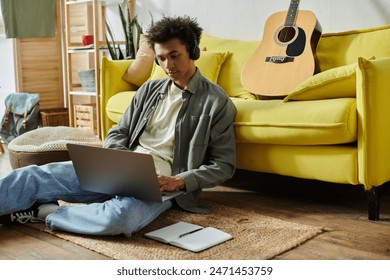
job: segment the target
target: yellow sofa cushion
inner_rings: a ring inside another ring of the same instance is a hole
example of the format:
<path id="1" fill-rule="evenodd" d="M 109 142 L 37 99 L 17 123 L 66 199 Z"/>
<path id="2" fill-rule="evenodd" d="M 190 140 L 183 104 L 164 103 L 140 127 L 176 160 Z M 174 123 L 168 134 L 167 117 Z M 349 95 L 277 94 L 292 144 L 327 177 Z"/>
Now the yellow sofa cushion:
<path id="1" fill-rule="evenodd" d="M 112 96 L 108 101 L 106 105 L 106 111 L 107 117 L 113 121 L 114 123 L 118 123 L 123 114 L 127 108 L 130 104 L 132 99 L 136 92 L 137 91 L 123 91 L 125 92 L 120 92 Z"/>
<path id="2" fill-rule="evenodd" d="M 320 39 L 316 52 L 318 60 L 319 71 L 321 72 L 333 68 L 354 63 L 356 63 L 359 57 L 374 57 L 378 58 L 390 56 L 390 25 L 374 28 L 344 32 L 323 34 Z"/>
<path id="3" fill-rule="evenodd" d="M 309 78 L 302 83 L 292 92 L 284 98 L 284 102 L 292 100 L 315 100 L 346 97 L 356 97 L 356 71 L 357 63 L 349 65 L 333 68 L 317 74 Z"/>
<path id="4" fill-rule="evenodd" d="M 226 60 L 222 66 L 219 75 L 217 83 L 223 88 L 230 97 L 235 97 L 247 99 L 256 99 L 255 95 L 248 92 L 243 86 L 240 79 L 242 69 L 251 55 L 259 45 L 259 41 L 246 41 L 218 38 L 203 33 L 200 45 L 201 48 L 205 48 L 209 51 L 214 52 L 227 52 L 232 53 L 226 59 Z"/>
<path id="5" fill-rule="evenodd" d="M 319 101 L 291 102 L 284 103 L 282 100 L 247 100 L 240 98 L 232 98 L 238 112 L 235 120 L 236 138 L 237 143 L 277 144 L 278 145 L 317 145 L 349 143 L 355 141 L 357 136 L 356 98 L 349 98 L 331 99 Z M 106 107 L 107 115 L 114 123 L 118 123 L 120 118 L 128 107 L 136 91 L 128 91 L 119 93 L 110 98 Z"/>
<path id="6" fill-rule="evenodd" d="M 250 143 L 284 145 L 324 145 L 349 143 L 357 140 L 357 129 L 356 98 L 340 98 L 335 99 L 318 100 L 297 102 L 289 102 L 285 103 L 281 100 L 252 100 L 232 99 L 238 111 L 235 119 L 236 139 L 237 143 Z"/>
<path id="7" fill-rule="evenodd" d="M 195 65 L 197 66 L 204 77 L 211 81 L 216 83 L 220 72 L 221 66 L 224 62 L 229 53 L 225 52 L 216 52 L 202 51 L 199 59 L 195 61 Z M 154 64 L 150 80 L 154 80 L 159 79 L 166 78 L 167 76 L 162 68 L 155 63 Z"/>

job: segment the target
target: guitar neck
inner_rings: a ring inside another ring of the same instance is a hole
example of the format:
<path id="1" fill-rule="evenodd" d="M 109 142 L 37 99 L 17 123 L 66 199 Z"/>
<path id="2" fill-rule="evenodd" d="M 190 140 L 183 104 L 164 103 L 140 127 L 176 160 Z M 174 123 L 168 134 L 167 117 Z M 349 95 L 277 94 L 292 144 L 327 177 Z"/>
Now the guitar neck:
<path id="1" fill-rule="evenodd" d="M 287 14 L 284 26 L 288 26 L 291 27 L 295 25 L 298 9 L 300 0 L 291 0 L 289 8 Z"/>

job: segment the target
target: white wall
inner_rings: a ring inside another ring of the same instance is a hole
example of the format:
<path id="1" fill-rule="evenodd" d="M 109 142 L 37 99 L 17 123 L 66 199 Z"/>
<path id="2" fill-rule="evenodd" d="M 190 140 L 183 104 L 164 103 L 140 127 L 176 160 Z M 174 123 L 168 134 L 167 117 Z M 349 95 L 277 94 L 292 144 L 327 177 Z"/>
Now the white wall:
<path id="1" fill-rule="evenodd" d="M 14 70 L 13 51 L 13 47 L 12 40 L 6 39 L 4 33 L 4 27 L 2 15 L 0 10 L 0 122 L 5 110 L 4 100 L 7 95 L 11 92 L 15 92 L 15 75 Z"/>
<path id="2" fill-rule="evenodd" d="M 197 18 L 205 33 L 219 37 L 240 39 L 245 40 L 260 40 L 263 32 L 265 21 L 270 15 L 278 11 L 286 11 L 290 5 L 290 0 L 178 0 L 135 0 L 136 6 L 136 12 L 139 18 L 142 22 L 144 28 L 148 27 L 150 23 L 150 14 L 151 12 L 155 21 L 159 19 L 164 15 L 171 16 L 187 15 Z M 316 15 L 322 27 L 323 33 L 346 31 L 347 30 L 367 28 L 390 24 L 390 0 L 302 0 L 300 3 L 300 9 L 313 11 Z"/>
<path id="3" fill-rule="evenodd" d="M 15 83 L 14 63 L 13 58 L 13 49 L 12 40 L 6 39 L 4 35 L 0 35 L 0 122 L 5 110 L 4 100 L 7 95 L 12 92 L 16 92 Z"/>
<path id="4" fill-rule="evenodd" d="M 114 37 L 114 40 L 117 41 L 124 40 L 123 28 L 122 27 L 119 14 L 118 6 L 117 4 L 115 5 L 110 5 L 106 7 L 106 21 L 109 25 Z"/>

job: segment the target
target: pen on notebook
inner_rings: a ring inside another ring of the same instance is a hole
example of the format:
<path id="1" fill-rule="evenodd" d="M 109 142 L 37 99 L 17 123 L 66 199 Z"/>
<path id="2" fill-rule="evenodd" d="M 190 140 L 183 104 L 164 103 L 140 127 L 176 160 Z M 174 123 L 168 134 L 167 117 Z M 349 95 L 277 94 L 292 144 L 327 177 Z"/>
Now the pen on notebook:
<path id="1" fill-rule="evenodd" d="M 179 234 L 179 238 L 180 238 L 193 233 L 203 229 L 204 228 L 199 228 L 194 230 L 193 230 L 186 233 L 184 233 L 180 235 Z"/>

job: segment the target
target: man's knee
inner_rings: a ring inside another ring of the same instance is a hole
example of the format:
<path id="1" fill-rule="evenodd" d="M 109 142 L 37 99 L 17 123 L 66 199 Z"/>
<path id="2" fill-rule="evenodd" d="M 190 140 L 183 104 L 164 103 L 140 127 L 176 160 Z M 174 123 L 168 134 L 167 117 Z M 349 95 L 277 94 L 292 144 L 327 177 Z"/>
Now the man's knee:
<path id="1" fill-rule="evenodd" d="M 114 235 L 123 234 L 129 236 L 139 228 L 139 224 L 142 219 L 141 215 L 137 215 L 138 211 L 135 209 L 135 205 L 129 201 L 124 201 L 120 199 L 115 198 L 110 200 L 103 203 L 101 216 L 97 218 L 99 224 L 103 233 Z"/>

